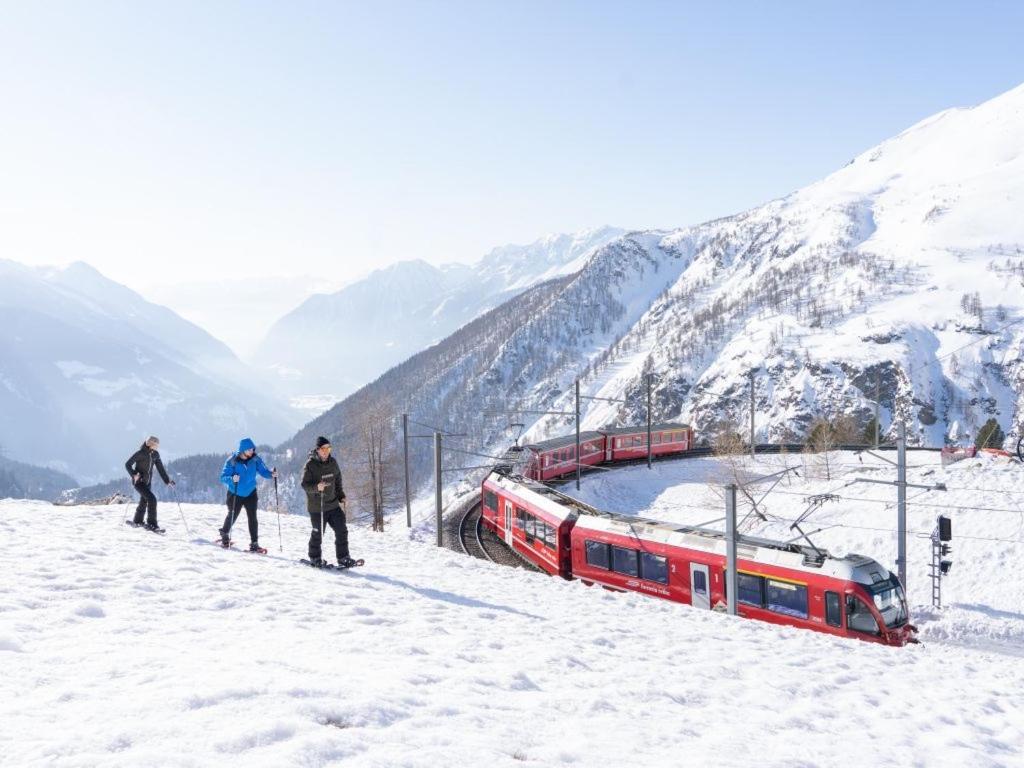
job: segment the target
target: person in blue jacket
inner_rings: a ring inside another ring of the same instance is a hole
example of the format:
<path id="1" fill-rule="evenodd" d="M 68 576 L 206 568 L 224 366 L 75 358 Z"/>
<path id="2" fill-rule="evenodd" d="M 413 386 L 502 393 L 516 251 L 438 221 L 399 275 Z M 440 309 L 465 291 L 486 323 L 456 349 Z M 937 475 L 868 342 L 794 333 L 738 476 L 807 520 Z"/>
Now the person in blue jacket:
<path id="1" fill-rule="evenodd" d="M 277 471 L 268 469 L 261 458 L 257 455 L 255 443 L 249 438 L 243 438 L 239 444 L 238 451 L 227 459 L 221 473 L 220 480 L 228 489 L 226 501 L 228 513 L 223 526 L 219 531 L 222 545 L 226 547 L 230 545 L 229 534 L 242 508 L 246 510 L 251 541 L 249 549 L 253 552 L 266 553 L 265 549 L 258 545 L 258 536 L 256 475 L 266 478 L 277 478 Z"/>

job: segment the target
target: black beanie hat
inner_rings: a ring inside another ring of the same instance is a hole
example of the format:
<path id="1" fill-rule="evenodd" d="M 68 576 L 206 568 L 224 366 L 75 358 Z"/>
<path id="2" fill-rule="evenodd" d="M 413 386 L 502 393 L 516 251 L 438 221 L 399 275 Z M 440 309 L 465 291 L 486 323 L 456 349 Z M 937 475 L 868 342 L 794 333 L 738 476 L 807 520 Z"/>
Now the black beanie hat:
<path id="1" fill-rule="evenodd" d="M 316 441 L 316 447 L 319 448 L 325 445 L 331 445 L 330 441 L 327 437 L 319 436 Z"/>

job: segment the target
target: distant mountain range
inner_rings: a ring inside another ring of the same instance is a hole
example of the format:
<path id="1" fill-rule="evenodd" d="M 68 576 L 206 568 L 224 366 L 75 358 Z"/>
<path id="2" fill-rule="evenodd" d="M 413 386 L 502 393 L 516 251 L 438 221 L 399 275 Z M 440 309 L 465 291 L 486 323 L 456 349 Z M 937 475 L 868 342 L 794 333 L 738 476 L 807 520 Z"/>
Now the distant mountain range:
<path id="1" fill-rule="evenodd" d="M 494 249 L 474 265 L 448 265 L 436 267 L 422 261 L 403 261 L 373 274 L 332 294 L 313 296 L 274 324 L 252 359 L 277 377 L 280 385 L 293 396 L 313 403 L 315 414 L 382 374 L 386 370 L 442 339 L 470 321 L 537 283 L 580 270 L 594 251 L 622 234 L 622 230 L 605 227 L 573 234 L 552 235 L 525 246 L 509 245 Z"/>
<path id="2" fill-rule="evenodd" d="M 111 475 L 150 433 L 162 437 L 164 454 L 170 457 L 217 449 L 228 451 L 243 432 L 263 441 L 279 441 L 299 424 L 298 416 L 222 343 L 169 310 L 148 301 L 81 262 L 62 268 L 33 268 L 0 259 L 0 444 L 8 455 L 27 462 L 64 470 L 87 479 Z"/>

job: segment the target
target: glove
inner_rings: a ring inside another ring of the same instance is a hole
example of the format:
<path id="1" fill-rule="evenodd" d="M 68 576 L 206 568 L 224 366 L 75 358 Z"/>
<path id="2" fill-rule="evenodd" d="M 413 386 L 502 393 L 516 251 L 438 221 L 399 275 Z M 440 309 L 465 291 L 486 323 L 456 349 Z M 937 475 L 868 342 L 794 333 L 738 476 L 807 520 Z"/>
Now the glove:
<path id="1" fill-rule="evenodd" d="M 278 476 L 276 467 L 272 469 L 272 476 L 275 480 Z"/>
<path id="2" fill-rule="evenodd" d="M 168 483 L 169 486 L 175 486 L 176 484 L 175 480 L 171 479 Z"/>
<path id="3" fill-rule="evenodd" d="M 240 476 L 236 474 L 232 476 L 232 482 L 237 485 L 238 484 L 240 480 Z"/>

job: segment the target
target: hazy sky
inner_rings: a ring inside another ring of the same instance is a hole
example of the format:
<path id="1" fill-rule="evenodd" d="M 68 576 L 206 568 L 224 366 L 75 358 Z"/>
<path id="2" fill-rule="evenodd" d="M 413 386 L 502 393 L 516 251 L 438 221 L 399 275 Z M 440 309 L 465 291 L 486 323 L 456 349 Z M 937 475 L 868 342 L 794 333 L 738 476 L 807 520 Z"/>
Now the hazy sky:
<path id="1" fill-rule="evenodd" d="M 85 260 L 127 285 L 217 280 L 302 273 L 322 277 L 326 287 L 396 259 L 473 260 L 495 245 L 605 224 L 634 228 L 681 226 L 738 211 L 791 191 L 843 165 L 855 154 L 940 109 L 982 101 L 1024 81 L 1024 58 L 1020 53 L 1024 3 L 807 3 L 390 2 L 17 2 L 0 3 L 0 256 L 34 264 Z"/>

